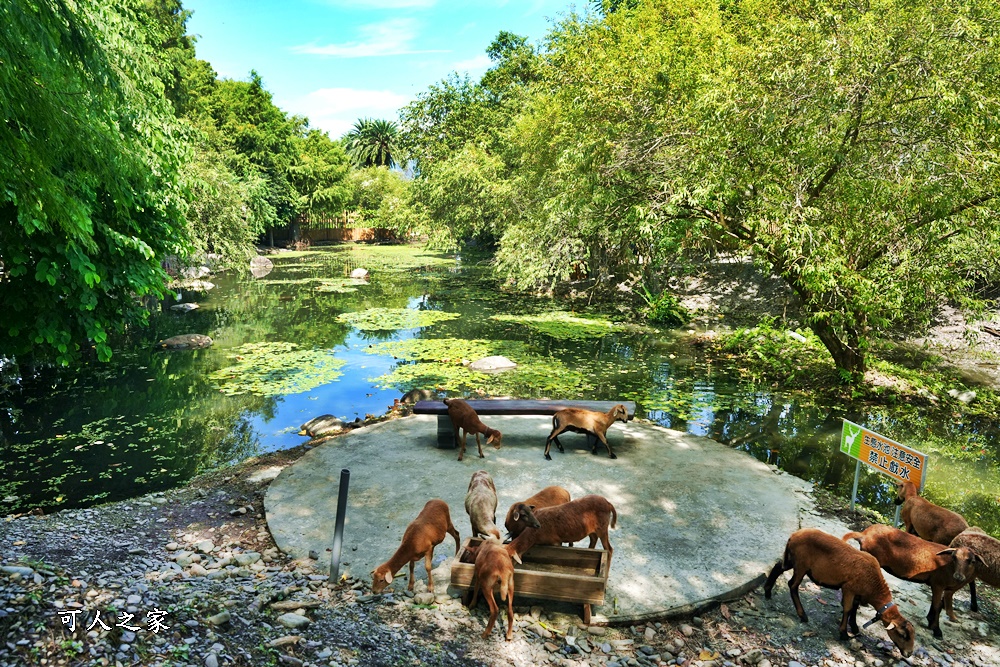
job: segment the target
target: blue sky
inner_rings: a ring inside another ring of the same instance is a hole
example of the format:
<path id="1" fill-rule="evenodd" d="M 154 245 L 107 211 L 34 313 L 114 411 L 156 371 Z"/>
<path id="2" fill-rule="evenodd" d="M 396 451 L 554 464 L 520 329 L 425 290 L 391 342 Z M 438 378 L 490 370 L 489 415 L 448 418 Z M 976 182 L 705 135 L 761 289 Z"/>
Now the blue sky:
<path id="1" fill-rule="evenodd" d="M 188 23 L 188 32 L 197 36 L 197 57 L 209 61 L 221 77 L 246 80 L 252 68 L 260 74 L 278 106 L 290 113 L 308 116 L 312 126 L 326 130 L 334 139 L 342 135 L 361 117 L 396 119 L 398 109 L 453 71 L 467 72 L 476 79 L 491 65 L 484 51 L 501 29 L 528 37 L 532 43 L 540 42 L 555 19 L 572 9 L 571 0 L 482 0 L 475 2 L 432 0 L 184 0 L 184 7 L 194 13 Z M 587 7 L 584 1 L 576 6 L 582 11 Z"/>

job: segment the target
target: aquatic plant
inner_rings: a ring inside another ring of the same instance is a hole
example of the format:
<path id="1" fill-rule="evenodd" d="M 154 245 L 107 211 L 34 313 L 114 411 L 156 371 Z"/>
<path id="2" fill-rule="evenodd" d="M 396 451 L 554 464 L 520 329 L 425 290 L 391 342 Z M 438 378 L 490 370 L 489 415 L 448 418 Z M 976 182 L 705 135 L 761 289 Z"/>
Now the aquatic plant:
<path id="1" fill-rule="evenodd" d="M 228 355 L 237 363 L 211 372 L 208 377 L 219 384 L 221 392 L 229 396 L 250 393 L 265 396 L 287 395 L 306 391 L 339 378 L 344 361 L 335 357 L 331 349 L 301 349 L 296 343 L 282 342 L 262 342 L 244 345 L 234 350 L 235 354 Z"/>
<path id="2" fill-rule="evenodd" d="M 370 308 L 363 311 L 344 313 L 338 316 L 337 320 L 349 324 L 358 329 L 364 331 L 381 331 L 420 328 L 430 326 L 439 322 L 454 319 L 460 317 L 458 313 L 429 310 L 419 310 L 399 308 Z"/>
<path id="3" fill-rule="evenodd" d="M 542 333 L 561 340 L 579 340 L 602 337 L 614 333 L 622 331 L 638 331 L 644 328 L 633 325 L 625 325 L 614 323 L 605 318 L 597 316 L 582 316 L 562 311 L 553 311 L 548 313 L 536 314 L 510 315 L 492 315 L 491 319 L 504 322 L 510 322 L 528 326 Z M 648 332 L 656 330 L 644 329 Z"/>

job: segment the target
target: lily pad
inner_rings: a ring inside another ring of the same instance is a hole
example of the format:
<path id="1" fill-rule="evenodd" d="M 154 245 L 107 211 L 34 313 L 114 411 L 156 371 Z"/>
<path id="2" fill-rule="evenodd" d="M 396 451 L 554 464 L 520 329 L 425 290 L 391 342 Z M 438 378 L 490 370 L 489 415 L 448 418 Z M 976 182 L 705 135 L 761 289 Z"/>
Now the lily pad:
<path id="1" fill-rule="evenodd" d="M 357 291 L 357 287 L 362 286 L 368 283 L 362 279 L 344 278 L 338 278 L 334 279 L 325 279 L 321 280 L 319 285 L 314 288 L 317 292 L 337 293 L 349 293 Z"/>
<path id="2" fill-rule="evenodd" d="M 454 319 L 460 317 L 458 313 L 429 310 L 419 310 L 396 308 L 370 308 L 364 311 L 345 313 L 338 316 L 338 321 L 350 324 L 357 329 L 364 331 L 378 331 L 408 329 L 427 327 L 439 322 Z"/>
<path id="3" fill-rule="evenodd" d="M 304 392 L 339 378 L 345 361 L 335 357 L 332 351 L 325 349 L 301 349 L 297 344 L 286 342 L 249 343 L 238 348 L 230 358 L 235 360 L 236 364 L 211 372 L 208 377 L 218 383 L 222 392 L 227 395 L 254 394 L 265 396 L 285 395 Z"/>
<path id="4" fill-rule="evenodd" d="M 525 325 L 554 338 L 565 340 L 579 340 L 603 337 L 612 333 L 621 327 L 604 318 L 590 317 L 583 317 L 562 311 L 555 311 L 547 313 L 534 315 L 492 315 L 491 319 L 506 322 L 511 322 Z"/>

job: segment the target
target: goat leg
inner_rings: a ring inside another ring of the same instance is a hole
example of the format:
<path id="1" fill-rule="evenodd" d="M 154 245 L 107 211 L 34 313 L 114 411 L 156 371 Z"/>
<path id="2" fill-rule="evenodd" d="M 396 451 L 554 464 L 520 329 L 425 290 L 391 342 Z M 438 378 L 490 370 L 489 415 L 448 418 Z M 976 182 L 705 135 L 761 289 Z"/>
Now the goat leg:
<path id="1" fill-rule="evenodd" d="M 789 588 L 791 597 L 797 614 L 803 623 L 808 623 L 808 617 L 802 605 L 799 594 L 799 587 L 805 575 L 804 571 L 801 572 L 796 568 L 791 579 L 789 581 Z M 845 622 L 846 620 L 846 602 L 845 604 Z"/>
<path id="2" fill-rule="evenodd" d="M 612 449 L 604 434 L 597 433 L 598 437 L 603 443 L 607 449 L 609 454 L 609 458 L 613 459 L 617 458 Z M 596 454 L 597 452 L 597 446 L 595 441 L 593 453 Z"/>
<path id="3" fill-rule="evenodd" d="M 408 583 L 407 590 L 412 592 L 414 588 L 414 565 L 415 561 L 410 561 L 409 566 L 409 579 Z"/>
<path id="4" fill-rule="evenodd" d="M 779 559 L 773 567 L 768 576 L 765 582 L 763 590 L 765 599 L 771 599 L 773 587 L 777 579 L 785 570 L 783 564 L 783 560 Z"/>
<path id="5" fill-rule="evenodd" d="M 479 432 L 478 431 L 475 435 L 478 448 L 479 458 L 485 458 L 483 452 L 482 445 Z"/>
<path id="6" fill-rule="evenodd" d="M 427 573 L 428 583 L 428 592 L 434 594 L 434 582 L 432 573 L 433 565 L 433 546 L 427 552 L 425 556 L 425 568 Z"/>
<path id="7" fill-rule="evenodd" d="M 978 612 L 979 610 L 976 591 L 975 580 L 969 582 L 971 600 L 970 605 L 970 611 L 974 612 Z"/>
<path id="8" fill-rule="evenodd" d="M 484 590 L 483 593 L 488 605 L 490 612 L 490 616 L 488 624 L 482 635 L 483 640 L 484 639 L 488 638 L 493 629 L 496 620 L 499 612 L 499 607 L 494 598 L 493 592 L 493 588 L 492 584 L 489 588 Z"/>
<path id="9" fill-rule="evenodd" d="M 454 428 L 455 432 L 455 440 L 456 444 L 459 448 L 458 461 L 462 461 L 465 453 L 467 432 L 462 432 L 461 441 L 459 438 L 459 426 L 456 424 Z"/>
<path id="10" fill-rule="evenodd" d="M 942 601 L 944 593 L 943 589 L 932 587 L 932 600 L 930 609 L 927 616 L 928 626 L 932 631 L 935 638 L 941 639 L 943 634 L 940 628 L 939 620 L 942 607 Z"/>

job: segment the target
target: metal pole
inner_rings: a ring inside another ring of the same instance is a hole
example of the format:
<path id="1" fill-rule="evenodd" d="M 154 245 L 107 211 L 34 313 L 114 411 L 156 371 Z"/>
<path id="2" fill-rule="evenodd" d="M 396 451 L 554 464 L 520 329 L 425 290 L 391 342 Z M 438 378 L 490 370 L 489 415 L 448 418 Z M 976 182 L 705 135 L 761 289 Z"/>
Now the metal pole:
<path id="1" fill-rule="evenodd" d="M 860 460 L 857 460 L 852 493 L 851 497 L 850 508 L 852 512 L 855 510 L 855 501 L 857 496 L 861 464 Z"/>
<path id="2" fill-rule="evenodd" d="M 901 505 L 896 505 L 894 522 L 894 526 L 898 528 L 900 524 Z"/>
<path id="3" fill-rule="evenodd" d="M 349 469 L 342 469 L 341 474 L 337 507 L 332 553 L 329 583 L 331 586 L 336 585 L 339 577 L 339 571 L 344 527 L 350 474 Z"/>

